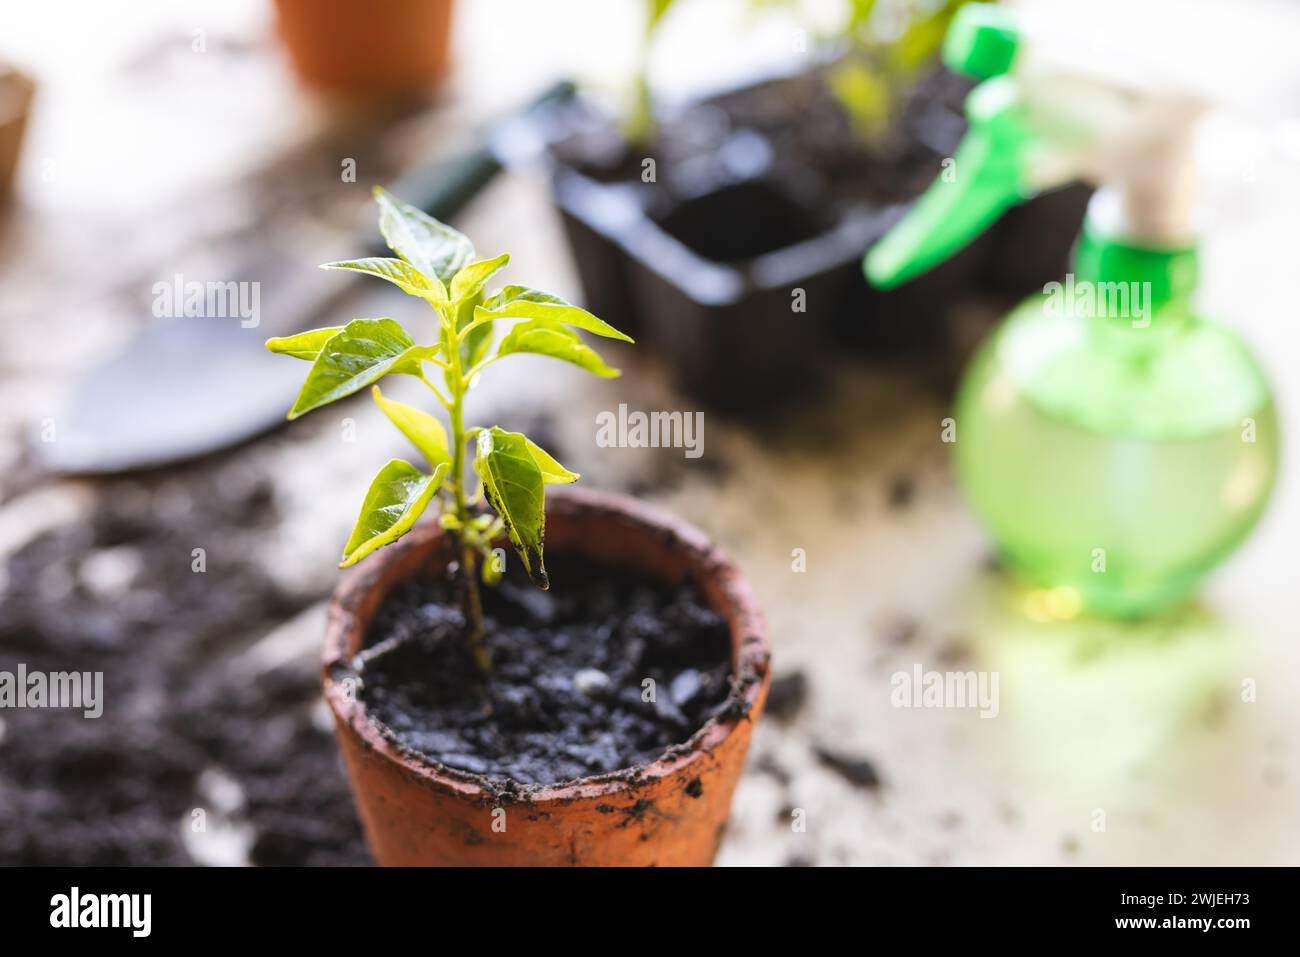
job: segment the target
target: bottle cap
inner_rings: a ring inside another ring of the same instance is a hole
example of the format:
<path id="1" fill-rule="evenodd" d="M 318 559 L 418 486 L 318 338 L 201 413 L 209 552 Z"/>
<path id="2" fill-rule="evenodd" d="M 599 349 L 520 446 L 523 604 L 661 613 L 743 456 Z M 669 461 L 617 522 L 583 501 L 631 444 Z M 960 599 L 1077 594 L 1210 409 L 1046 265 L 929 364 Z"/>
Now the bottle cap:
<path id="1" fill-rule="evenodd" d="M 1014 18 L 1007 10 L 991 4 L 977 3 L 961 7 L 953 18 L 943 45 L 942 58 L 947 68 L 979 80 L 983 80 L 1009 72 L 1019 47 L 1020 34 Z"/>

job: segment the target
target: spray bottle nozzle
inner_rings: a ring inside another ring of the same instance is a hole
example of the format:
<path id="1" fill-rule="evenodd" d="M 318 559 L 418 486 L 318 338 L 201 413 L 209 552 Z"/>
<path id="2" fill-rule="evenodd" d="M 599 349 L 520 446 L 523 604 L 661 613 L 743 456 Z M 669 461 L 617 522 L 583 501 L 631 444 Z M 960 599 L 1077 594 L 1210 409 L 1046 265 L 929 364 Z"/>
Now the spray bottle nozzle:
<path id="1" fill-rule="evenodd" d="M 971 128 L 954 157 L 944 160 L 942 173 L 915 205 L 912 211 L 870 251 L 863 265 L 868 279 L 879 288 L 890 289 L 934 267 L 970 242 L 1010 207 L 1024 199 L 1020 151 L 1029 138 L 1014 116 L 1015 90 L 1011 83 L 998 79 L 1011 70 L 1019 47 L 1019 31 L 1010 12 L 989 4 L 970 4 L 959 9 L 950 26 L 943 46 L 943 59 L 948 68 L 986 82 L 972 92 L 966 106 Z"/>
<path id="2" fill-rule="evenodd" d="M 1025 199 L 1028 194 L 1022 171 L 1022 153 L 1031 137 L 1015 115 L 1014 89 L 1000 78 L 984 83 L 972 93 L 966 109 L 972 126 L 953 157 L 944 161 L 944 169 L 908 214 L 870 250 L 864 262 L 866 277 L 879 288 L 890 289 L 909 280 L 948 259 L 996 221 L 1006 210 Z"/>
<path id="3" fill-rule="evenodd" d="M 1178 246 L 1188 240 L 1189 155 L 1190 129 L 1203 108 L 1201 100 L 1178 87 L 1142 81 L 1107 67 L 1103 58 L 1056 57 L 1038 34 L 1023 34 L 1010 10 L 988 4 L 968 4 L 957 11 L 945 39 L 943 59 L 950 68 L 982 80 L 965 101 L 969 130 L 954 156 L 944 160 L 942 172 L 901 221 L 870 250 L 863 263 L 866 276 L 877 287 L 889 289 L 929 270 L 972 241 L 1010 207 L 1052 187 L 1079 180 L 1117 186 L 1123 202 L 1114 235 L 1140 245 Z"/>
<path id="4" fill-rule="evenodd" d="M 963 6 L 955 14 L 945 38 L 942 51 L 943 62 L 951 70 L 982 81 L 1010 71 L 1019 47 L 1020 33 L 1014 17 L 1006 9 L 989 4 L 980 3 Z"/>

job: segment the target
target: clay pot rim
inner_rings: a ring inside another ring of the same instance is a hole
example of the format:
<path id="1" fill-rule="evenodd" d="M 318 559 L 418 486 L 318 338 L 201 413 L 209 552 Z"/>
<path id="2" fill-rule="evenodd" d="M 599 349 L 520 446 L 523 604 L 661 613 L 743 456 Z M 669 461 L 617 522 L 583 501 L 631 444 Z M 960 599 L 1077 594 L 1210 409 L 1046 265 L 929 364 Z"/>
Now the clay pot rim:
<path id="1" fill-rule="evenodd" d="M 378 584 L 386 567 L 413 550 L 429 549 L 443 534 L 435 523 L 427 522 L 344 575 L 330 599 L 322 657 L 323 697 L 338 719 L 345 722 L 375 756 L 398 765 L 432 789 L 471 800 L 563 803 L 628 793 L 652 780 L 680 774 L 723 742 L 753 712 L 769 676 L 770 651 L 765 621 L 747 584 L 730 558 L 693 525 L 627 496 L 575 488 L 551 489 L 547 501 L 548 518 L 553 505 L 577 511 L 597 511 L 671 537 L 673 547 L 693 554 L 692 564 L 717 580 L 722 593 L 735 611 L 729 618 L 735 662 L 733 672 L 742 682 L 740 695 L 748 713 L 724 718 L 712 717 L 684 743 L 672 747 L 651 763 L 551 785 L 522 785 L 444 766 L 392 742 L 368 715 L 363 703 L 346 695 L 340 680 L 354 674 L 346 651 L 350 637 L 360 625 L 356 605 Z"/>
<path id="2" fill-rule="evenodd" d="M 14 64 L 0 60 L 0 87 L 13 93 L 8 104 L 0 96 L 0 129 L 23 121 L 29 115 L 36 90 L 35 81 Z"/>

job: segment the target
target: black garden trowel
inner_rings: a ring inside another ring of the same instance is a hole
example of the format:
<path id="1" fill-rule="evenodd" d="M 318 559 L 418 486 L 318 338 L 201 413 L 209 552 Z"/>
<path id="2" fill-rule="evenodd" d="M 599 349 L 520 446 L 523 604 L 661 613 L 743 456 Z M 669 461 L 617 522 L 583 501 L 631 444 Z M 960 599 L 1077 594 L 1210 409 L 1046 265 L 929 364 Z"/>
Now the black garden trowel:
<path id="1" fill-rule="evenodd" d="M 326 273 L 262 249 L 235 282 L 205 284 L 204 290 L 189 290 L 178 280 L 171 315 L 184 314 L 190 298 L 222 297 L 227 318 L 153 319 L 118 353 L 74 382 L 57 412 L 32 425 L 31 444 L 36 460 L 50 472 L 62 474 L 110 474 L 165 466 L 228 448 L 281 425 L 302 381 L 302 370 L 264 350 L 267 337 L 290 334 L 322 324 L 330 309 L 356 288 L 353 280 L 340 273 Z M 538 157 L 545 147 L 545 114 L 573 97 L 573 84 L 561 81 L 523 109 L 495 123 L 469 153 L 412 171 L 388 187 L 394 194 L 441 220 L 450 220 L 506 166 Z M 258 302 L 247 290 L 274 289 L 266 299 Z M 197 316 L 207 316 L 202 304 L 196 301 Z M 362 248 L 374 246 L 370 230 Z M 274 282 L 260 283 L 257 277 L 274 277 Z M 248 307 L 255 302 L 257 322 Z M 377 249 L 368 255 L 389 255 Z"/>

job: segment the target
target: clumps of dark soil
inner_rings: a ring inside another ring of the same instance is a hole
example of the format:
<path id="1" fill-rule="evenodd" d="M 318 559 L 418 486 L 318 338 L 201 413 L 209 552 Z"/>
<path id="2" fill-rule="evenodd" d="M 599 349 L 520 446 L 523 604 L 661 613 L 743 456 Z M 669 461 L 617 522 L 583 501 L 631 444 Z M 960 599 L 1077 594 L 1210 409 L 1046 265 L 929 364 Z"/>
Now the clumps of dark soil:
<path id="1" fill-rule="evenodd" d="M 96 487 L 91 515 L 39 535 L 3 564 L 0 668 L 6 671 L 103 671 L 102 717 L 86 720 L 78 710 L 0 710 L 0 865 L 175 865 L 192 863 L 184 831 L 200 809 L 215 828 L 218 812 L 198 787 L 204 772 L 215 772 L 237 784 L 229 813 L 251 837 L 250 861 L 260 864 L 360 864 L 369 862 L 332 733 L 312 719 L 321 695 L 314 667 L 241 674 L 228 663 L 247 643 L 302 608 L 305 597 L 284 593 L 248 555 L 274 527 L 278 517 L 271 485 L 246 469 L 207 467 L 136 479 L 104 481 Z M 192 549 L 206 548 L 206 572 L 194 571 Z"/>
<path id="2" fill-rule="evenodd" d="M 769 753 L 762 753 L 752 760 L 751 766 L 755 772 L 769 775 L 783 787 L 788 786 L 792 780 L 792 776 L 788 769 L 778 761 Z"/>
<path id="3" fill-rule="evenodd" d="M 814 754 L 822 765 L 834 771 L 847 782 L 855 787 L 876 791 L 881 785 L 881 778 L 874 764 L 867 758 L 850 754 L 818 742 L 813 748 Z"/>
<path id="4" fill-rule="evenodd" d="M 950 639 L 939 648 L 935 655 L 936 663 L 946 666 L 956 666 L 969 662 L 972 654 L 969 644 L 965 639 L 956 637 Z"/>
<path id="5" fill-rule="evenodd" d="M 900 613 L 888 615 L 881 620 L 875 628 L 878 634 L 879 643 L 889 648 L 901 648 L 912 644 L 920 631 L 919 623 L 913 618 Z"/>
<path id="6" fill-rule="evenodd" d="M 804 671 L 794 671 L 773 677 L 769 690 L 766 706 L 766 713 L 779 720 L 788 722 L 794 719 L 802 709 L 807 699 L 809 682 Z"/>
<path id="7" fill-rule="evenodd" d="M 579 100 L 557 118 L 562 132 L 550 149 L 560 163 L 602 183 L 632 183 L 656 195 L 656 202 L 694 198 L 748 179 L 768 164 L 784 179 L 799 171 L 813 171 L 840 200 L 886 204 L 914 200 L 940 171 L 942 158 L 951 155 L 966 130 L 963 101 L 974 84 L 968 78 L 938 67 L 920 76 L 898 105 L 889 127 L 874 134 L 858 129 L 842 101 L 834 94 L 832 75 L 839 65 L 831 62 L 793 75 L 772 78 L 722 93 L 659 116 L 650 143 L 629 143 L 606 115 Z M 642 162 L 645 157 L 656 157 L 663 182 L 642 183 Z M 753 241 L 742 227 L 730 241 Z"/>
<path id="8" fill-rule="evenodd" d="M 207 767 L 217 766 L 231 775 L 242 788 L 244 801 L 236 816 L 251 823 L 253 836 L 248 862 L 261 866 L 318 866 L 370 864 L 332 728 L 312 721 L 312 711 L 320 702 L 320 677 L 315 667 L 273 669 L 250 678 L 235 674 L 199 685 L 178 699 L 172 734 L 192 740 L 201 750 Z"/>
<path id="9" fill-rule="evenodd" d="M 493 780 L 528 785 L 551 784 L 625 769 L 659 759 L 670 747 L 684 743 L 711 718 L 741 703 L 731 678 L 729 630 L 724 619 L 706 605 L 692 584 L 662 586 L 563 556 L 549 563 L 551 591 L 536 590 L 513 561 L 501 585 L 484 591 L 487 648 L 492 660 L 491 676 L 481 676 L 465 648 L 463 619 L 450 582 L 427 580 L 406 582 L 394 589 L 371 625 L 367 646 L 390 643 L 362 665 L 360 699 L 396 743 L 435 762 Z"/>
<path id="10" fill-rule="evenodd" d="M 898 511 L 906 508 L 914 501 L 916 489 L 916 481 L 909 475 L 900 475 L 893 478 L 888 485 L 887 494 L 887 503 L 890 510 Z"/>
<path id="11" fill-rule="evenodd" d="M 950 155 L 966 130 L 961 105 L 972 84 L 967 78 L 939 69 L 921 78 L 897 112 L 895 124 L 880 137 L 867 141 L 831 90 L 830 73 L 836 68 L 834 64 L 791 76 L 778 78 L 714 98 L 711 102 L 725 110 L 733 125 L 759 130 L 773 142 L 777 156 L 792 160 L 796 165 L 816 170 L 842 198 L 889 203 L 914 199 L 937 174 L 942 157 Z"/>
<path id="12" fill-rule="evenodd" d="M 641 467 L 622 478 L 619 490 L 636 498 L 649 498 L 666 496 L 680 489 L 688 483 L 706 483 L 716 486 L 724 484 L 731 477 L 731 466 L 723 456 L 706 454 L 696 459 L 687 459 L 679 449 L 655 449 L 642 460 Z"/>

